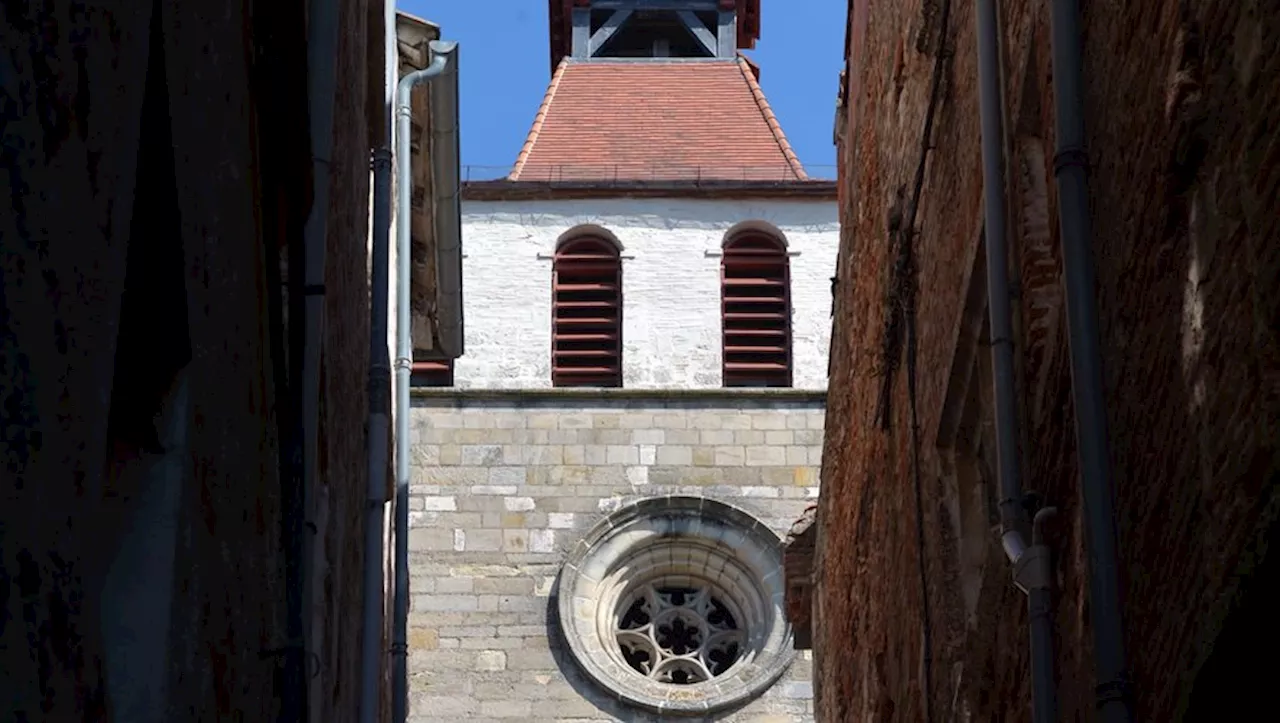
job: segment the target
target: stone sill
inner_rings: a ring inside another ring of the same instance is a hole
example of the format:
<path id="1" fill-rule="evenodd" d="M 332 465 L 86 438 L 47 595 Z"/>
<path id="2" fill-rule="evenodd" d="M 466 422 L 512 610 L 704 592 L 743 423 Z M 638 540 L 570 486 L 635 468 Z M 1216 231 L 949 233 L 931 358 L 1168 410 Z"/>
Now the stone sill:
<path id="1" fill-rule="evenodd" d="M 780 402 L 825 404 L 827 390 L 779 388 L 716 388 L 694 389 L 590 388 L 485 389 L 430 387 L 417 387 L 409 390 L 413 400 L 468 401 L 489 401 L 510 403 L 592 401 L 598 402 L 627 401 L 663 401 Z"/>

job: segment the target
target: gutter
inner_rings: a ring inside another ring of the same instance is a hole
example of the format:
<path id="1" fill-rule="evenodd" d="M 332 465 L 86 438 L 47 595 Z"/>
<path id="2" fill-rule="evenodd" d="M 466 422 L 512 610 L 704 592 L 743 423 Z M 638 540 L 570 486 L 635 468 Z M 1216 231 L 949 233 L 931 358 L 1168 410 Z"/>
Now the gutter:
<path id="1" fill-rule="evenodd" d="M 443 79 L 439 93 L 433 92 L 433 112 L 442 107 L 453 109 L 453 123 L 431 137 L 433 155 L 438 150 L 447 157 L 442 160 L 432 158 L 433 170 L 448 172 L 448 157 L 452 148 L 452 187 L 442 197 L 440 187 L 451 177 L 438 178 L 435 183 L 437 197 L 450 212 L 436 214 L 435 232 L 453 232 L 454 238 L 436 237 L 437 263 L 447 256 L 440 249 L 448 249 L 457 259 L 460 251 L 457 178 L 457 76 L 458 46 L 456 42 L 432 41 L 429 46 L 433 58 L 427 68 L 405 75 L 397 84 L 395 153 L 397 205 L 396 214 L 397 288 L 396 292 L 397 344 L 395 363 L 396 403 L 395 436 L 396 497 L 394 506 L 395 576 L 393 611 L 393 722 L 404 723 L 407 717 L 407 625 L 409 594 L 408 535 L 410 383 L 412 356 L 410 293 L 412 188 L 410 140 L 412 91 L 417 85 Z M 461 352 L 461 322 L 446 330 L 437 330 L 444 350 Z M 453 284 L 451 292 L 456 294 L 454 309 L 461 310 L 460 276 L 448 278 L 437 265 L 442 287 Z M 452 350 L 447 345 L 453 333 L 459 336 Z M 439 216 L 452 215 L 454 219 L 441 221 Z"/>
<path id="2" fill-rule="evenodd" d="M 1000 30 L 996 0 L 976 0 L 976 11 L 980 123 L 989 309 L 1000 498 L 1001 543 L 1013 569 L 1013 583 L 1028 596 L 1033 692 L 1033 722 L 1054 723 L 1057 715 L 1056 687 L 1051 617 L 1051 550 L 1044 542 L 1042 524 L 1057 511 L 1050 506 L 1036 511 L 1030 548 L 1026 543 L 1027 518 L 1021 481 L 1017 386 L 1014 359 L 1014 341 L 1008 272 L 1009 254 L 1006 233 L 1003 108 L 1000 67 Z"/>
<path id="3" fill-rule="evenodd" d="M 1082 41 L 1078 0 L 1052 0 L 1050 17 L 1055 121 L 1055 144 L 1054 171 L 1057 184 L 1059 225 L 1062 248 L 1079 472 L 1084 503 L 1094 663 L 1097 679 L 1095 691 L 1099 720 L 1105 723 L 1127 723 L 1132 720 L 1131 701 L 1118 582 L 1115 520 L 1109 466 L 1109 446 L 1097 317 L 1096 284 L 1091 245 L 1091 219 L 1088 206 L 1087 157 L 1083 119 Z"/>

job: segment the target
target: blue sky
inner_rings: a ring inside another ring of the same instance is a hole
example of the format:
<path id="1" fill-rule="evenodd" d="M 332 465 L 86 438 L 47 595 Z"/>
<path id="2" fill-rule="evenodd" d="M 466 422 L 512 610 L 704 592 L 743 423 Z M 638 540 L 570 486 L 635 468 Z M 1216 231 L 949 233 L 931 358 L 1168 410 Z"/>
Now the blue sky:
<path id="1" fill-rule="evenodd" d="M 462 164 L 474 167 L 472 177 L 502 175 L 517 156 L 550 78 L 547 0 L 399 0 L 397 8 L 441 25 L 443 38 L 460 43 Z M 834 176 L 834 148 L 831 141 L 838 76 L 841 68 L 847 3 L 843 0 L 762 0 L 761 38 L 749 55 L 761 68 L 761 85 L 795 152 L 815 177 Z"/>

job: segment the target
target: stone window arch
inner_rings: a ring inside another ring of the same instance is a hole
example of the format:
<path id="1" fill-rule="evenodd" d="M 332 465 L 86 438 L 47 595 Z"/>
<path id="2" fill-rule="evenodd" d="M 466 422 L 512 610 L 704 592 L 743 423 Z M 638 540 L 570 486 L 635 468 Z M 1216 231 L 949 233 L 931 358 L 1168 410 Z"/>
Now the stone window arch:
<path id="1" fill-rule="evenodd" d="M 557 246 L 553 261 L 552 288 L 552 384 L 557 387 L 622 387 L 622 287 L 621 246 L 610 233 L 597 227 L 582 227 L 562 237 Z"/>
<path id="2" fill-rule="evenodd" d="M 673 496 L 645 499 L 623 507 L 597 524 L 569 554 L 557 587 L 560 627 L 570 652 L 587 676 L 626 704 L 668 715 L 703 715 L 742 704 L 766 691 L 787 669 L 794 656 L 791 628 L 786 619 L 781 542 L 775 533 L 742 510 L 707 498 Z"/>

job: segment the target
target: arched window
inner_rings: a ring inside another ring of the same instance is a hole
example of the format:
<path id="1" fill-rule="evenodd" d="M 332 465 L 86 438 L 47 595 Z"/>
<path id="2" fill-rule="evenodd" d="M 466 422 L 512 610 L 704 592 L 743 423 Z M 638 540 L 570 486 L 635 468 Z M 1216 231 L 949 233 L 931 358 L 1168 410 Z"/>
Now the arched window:
<path id="1" fill-rule="evenodd" d="M 622 387 L 621 349 L 622 325 L 621 260 L 618 247 L 607 239 L 594 236 L 579 236 L 563 241 L 558 248 L 553 261 L 552 338 L 552 384 L 557 387 L 589 386 Z"/>
<path id="2" fill-rule="evenodd" d="M 750 230 L 732 236 L 724 245 L 721 271 L 723 347 L 723 382 L 725 387 L 790 387 L 792 383 L 791 342 L 791 313 L 788 258 L 784 244 L 772 234 Z"/>

